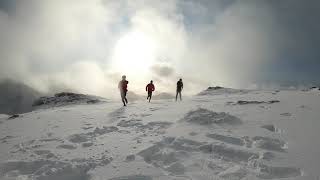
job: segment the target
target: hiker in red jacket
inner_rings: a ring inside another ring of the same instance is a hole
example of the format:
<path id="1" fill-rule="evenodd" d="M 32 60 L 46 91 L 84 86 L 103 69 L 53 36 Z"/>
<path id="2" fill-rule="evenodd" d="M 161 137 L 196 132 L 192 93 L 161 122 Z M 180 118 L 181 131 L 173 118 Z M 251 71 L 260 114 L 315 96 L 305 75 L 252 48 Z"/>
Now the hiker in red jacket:
<path id="1" fill-rule="evenodd" d="M 129 82 L 126 80 L 126 76 L 124 75 L 122 76 L 122 80 L 119 82 L 118 87 L 120 91 L 122 101 L 125 107 L 128 102 L 127 98 L 126 97 L 127 93 L 128 89 L 127 91 L 127 86 Z"/>
<path id="2" fill-rule="evenodd" d="M 155 87 L 152 80 L 151 80 L 149 84 L 146 86 L 146 91 L 148 92 L 147 101 L 149 98 L 149 102 L 150 102 L 152 97 L 152 93 L 155 89 Z"/>

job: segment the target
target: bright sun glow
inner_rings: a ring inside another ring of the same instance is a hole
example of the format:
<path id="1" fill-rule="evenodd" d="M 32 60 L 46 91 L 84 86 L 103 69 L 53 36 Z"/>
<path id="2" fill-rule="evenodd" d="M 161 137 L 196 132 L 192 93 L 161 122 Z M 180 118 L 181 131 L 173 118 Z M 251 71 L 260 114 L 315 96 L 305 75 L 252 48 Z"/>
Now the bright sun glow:
<path id="1" fill-rule="evenodd" d="M 115 47 L 114 57 L 113 58 L 113 62 L 115 70 L 125 73 L 133 74 L 138 72 L 140 73 L 147 72 L 152 64 L 155 58 L 155 45 L 151 38 L 140 32 L 131 32 L 122 37 L 117 43 Z"/>

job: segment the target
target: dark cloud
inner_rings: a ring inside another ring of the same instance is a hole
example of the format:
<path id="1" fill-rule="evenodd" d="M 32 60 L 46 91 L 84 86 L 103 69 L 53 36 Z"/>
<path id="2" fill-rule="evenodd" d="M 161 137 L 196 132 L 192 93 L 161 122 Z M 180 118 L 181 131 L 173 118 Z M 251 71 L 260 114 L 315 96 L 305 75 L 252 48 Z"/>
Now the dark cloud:
<path id="1" fill-rule="evenodd" d="M 15 7 L 18 0 L 1 0 L 0 3 L 0 11 L 2 11 L 8 14 L 12 14 L 15 10 Z"/>

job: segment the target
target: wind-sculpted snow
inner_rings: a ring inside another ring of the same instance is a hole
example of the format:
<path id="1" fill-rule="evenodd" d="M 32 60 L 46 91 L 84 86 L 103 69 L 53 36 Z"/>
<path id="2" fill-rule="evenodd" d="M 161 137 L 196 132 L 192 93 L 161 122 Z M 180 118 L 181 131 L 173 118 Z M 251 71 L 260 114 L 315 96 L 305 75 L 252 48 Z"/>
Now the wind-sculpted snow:
<path id="1" fill-rule="evenodd" d="M 203 144 L 203 143 L 191 140 L 185 139 L 179 139 L 181 138 L 176 139 L 171 137 L 169 137 L 158 143 L 138 153 L 138 155 L 142 156 L 146 162 L 152 164 L 157 167 L 159 167 L 173 174 L 184 174 L 185 170 L 185 166 L 182 164 L 184 160 L 190 156 L 192 152 L 196 152 L 199 151 L 199 146 Z"/>
<path id="2" fill-rule="evenodd" d="M 88 171 L 98 166 L 102 166 L 110 163 L 112 159 L 102 159 L 94 161 L 92 160 L 85 160 L 77 163 L 77 160 L 67 161 L 63 161 L 41 160 L 43 159 L 32 161 L 12 161 L 4 162 L 0 164 L 0 177 L 11 179 L 23 179 L 46 180 L 90 180 L 90 174 L 89 176 Z"/>
<path id="3" fill-rule="evenodd" d="M 213 139 L 218 140 L 223 142 L 232 144 L 241 146 L 245 145 L 245 140 L 240 138 L 229 136 L 222 135 L 218 134 L 207 134 L 206 136 Z"/>
<path id="4" fill-rule="evenodd" d="M 205 153 L 213 154 L 213 155 L 223 159 L 227 161 L 240 162 L 238 163 L 242 162 L 246 163 L 253 159 L 257 159 L 259 158 L 259 154 L 255 152 L 250 152 L 252 151 L 238 148 L 229 147 L 223 144 L 208 144 L 200 147 L 200 150 Z"/>
<path id="5" fill-rule="evenodd" d="M 69 141 L 73 143 L 81 143 L 89 141 L 98 136 L 100 136 L 108 133 L 115 132 L 119 130 L 117 127 L 112 126 L 108 127 L 104 126 L 102 128 L 96 127 L 94 131 L 86 133 L 76 134 L 74 134 L 68 137 Z"/>
<path id="6" fill-rule="evenodd" d="M 273 138 L 267 137 L 256 136 L 252 138 L 256 147 L 263 149 L 276 151 L 285 152 L 287 147 L 286 142 L 282 141 L 284 140 L 276 139 Z"/>
<path id="7" fill-rule="evenodd" d="M 261 163 L 259 167 L 260 169 L 260 174 L 257 176 L 264 179 L 284 178 L 287 178 L 301 176 L 302 173 L 300 169 L 295 167 L 282 167 L 270 166 L 262 164 Z"/>
<path id="8" fill-rule="evenodd" d="M 241 120 L 237 117 L 224 112 L 214 112 L 210 110 L 201 108 L 199 108 L 199 109 L 188 112 L 181 121 L 184 121 L 190 123 L 202 125 L 209 125 L 213 124 L 220 125 L 239 125 L 241 124 Z"/>
<path id="9" fill-rule="evenodd" d="M 203 162 L 207 161 L 207 158 L 212 160 L 206 165 L 212 171 L 216 171 L 216 175 L 221 178 L 232 179 L 240 179 L 248 175 L 259 177 L 264 179 L 268 179 L 300 176 L 301 172 L 299 168 L 289 167 L 275 167 L 264 164 L 261 160 L 265 160 L 269 157 L 269 161 L 273 159 L 272 153 L 268 152 L 262 154 L 255 150 L 250 148 L 229 146 L 222 143 L 212 143 L 202 142 L 181 138 L 167 137 L 154 145 L 138 153 L 146 162 L 162 169 L 170 174 L 181 175 L 191 173 L 193 173 L 189 171 L 196 170 L 195 167 L 198 161 L 203 163 Z M 213 136 L 226 141 L 225 138 L 220 138 L 223 136 Z M 201 157 L 204 159 L 198 159 L 194 157 Z M 194 162 L 190 162 L 189 159 L 193 159 Z M 215 164 L 215 160 L 220 163 Z M 233 142 L 233 138 L 231 142 Z"/>
<path id="10" fill-rule="evenodd" d="M 143 124 L 141 119 L 133 119 L 129 120 L 121 120 L 117 125 L 117 126 L 122 127 L 128 128 L 132 128 L 138 132 L 154 131 L 159 132 L 163 132 L 162 130 L 166 129 L 172 125 L 172 123 L 170 122 L 165 122 L 159 121 L 151 122 L 144 124 Z"/>

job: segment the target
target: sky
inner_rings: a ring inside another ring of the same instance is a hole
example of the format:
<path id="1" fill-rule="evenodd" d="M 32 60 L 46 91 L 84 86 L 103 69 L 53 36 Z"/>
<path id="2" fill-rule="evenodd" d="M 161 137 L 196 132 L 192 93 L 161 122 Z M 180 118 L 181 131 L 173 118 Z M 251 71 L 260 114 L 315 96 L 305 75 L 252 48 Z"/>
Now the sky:
<path id="1" fill-rule="evenodd" d="M 320 63 L 320 24 L 318 20 L 320 16 L 320 1 L 316 0 L 177 0 L 60 0 L 51 1 L 34 0 L 0 0 L 0 80 L 9 79 L 24 83 L 42 92 L 49 93 L 65 90 L 98 95 L 108 97 L 115 96 L 117 92 L 117 85 L 122 75 L 126 75 L 129 82 L 129 90 L 143 95 L 146 84 L 152 79 L 158 92 L 175 92 L 176 81 L 180 78 L 184 80 L 186 94 L 194 94 L 210 86 L 222 86 L 236 88 L 264 88 L 281 86 L 320 85 Z"/>

